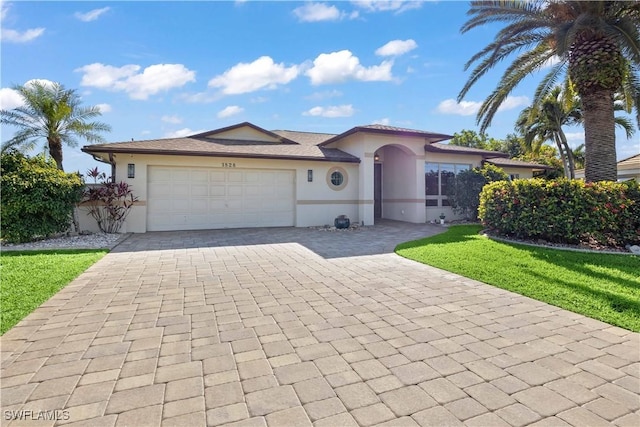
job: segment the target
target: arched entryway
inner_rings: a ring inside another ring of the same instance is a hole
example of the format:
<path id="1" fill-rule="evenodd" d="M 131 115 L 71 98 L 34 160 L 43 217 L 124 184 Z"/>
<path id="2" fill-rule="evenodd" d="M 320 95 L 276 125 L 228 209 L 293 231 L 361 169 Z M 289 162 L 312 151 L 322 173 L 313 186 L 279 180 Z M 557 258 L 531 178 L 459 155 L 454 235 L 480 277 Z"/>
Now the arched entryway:
<path id="1" fill-rule="evenodd" d="M 389 144 L 378 148 L 374 154 L 373 183 L 374 207 L 374 219 L 391 219 L 410 222 L 424 222 L 424 195 L 424 188 L 423 169 L 424 157 L 416 154 L 408 147 L 398 144 Z"/>

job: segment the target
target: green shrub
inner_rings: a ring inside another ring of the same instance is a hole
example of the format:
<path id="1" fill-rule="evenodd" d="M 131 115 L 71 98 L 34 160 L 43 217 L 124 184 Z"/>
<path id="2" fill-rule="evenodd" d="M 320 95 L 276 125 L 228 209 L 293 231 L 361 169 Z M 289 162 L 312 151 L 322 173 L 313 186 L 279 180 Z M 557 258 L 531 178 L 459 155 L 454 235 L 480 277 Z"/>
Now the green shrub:
<path id="1" fill-rule="evenodd" d="M 451 177 L 447 187 L 447 197 L 454 212 L 464 216 L 468 219 L 476 220 L 478 216 L 479 198 L 482 188 L 488 183 L 500 180 L 504 180 L 508 179 L 507 174 L 499 167 L 487 163 L 481 168 L 477 167 L 459 172 L 457 175 Z"/>
<path id="2" fill-rule="evenodd" d="M 500 234 L 520 238 L 544 239 L 548 241 L 574 244 L 583 243 L 592 246 L 621 246 L 640 243 L 640 186 L 634 181 L 620 183 L 610 182 L 585 183 L 584 181 L 563 179 L 548 181 L 540 179 L 501 181 L 492 183 L 484 187 L 480 197 L 479 215 L 485 225 Z"/>
<path id="3" fill-rule="evenodd" d="M 46 237 L 66 230 L 70 224 L 74 207 L 81 199 L 84 184 L 79 174 L 68 174 L 58 169 L 54 160 L 46 160 L 42 155 L 30 158 L 18 152 L 12 151 L 1 154 L 0 159 L 1 187 L 2 198 L 0 205 L 0 213 L 2 221 L 0 236 L 8 242 L 24 242 L 32 240 L 37 237 Z"/>

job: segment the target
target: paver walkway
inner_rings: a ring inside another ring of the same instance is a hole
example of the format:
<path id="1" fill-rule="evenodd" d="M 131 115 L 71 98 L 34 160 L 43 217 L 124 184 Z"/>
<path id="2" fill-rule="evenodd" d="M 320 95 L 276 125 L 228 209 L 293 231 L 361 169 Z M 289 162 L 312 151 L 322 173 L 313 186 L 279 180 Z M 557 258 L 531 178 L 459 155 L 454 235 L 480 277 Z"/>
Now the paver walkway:
<path id="1" fill-rule="evenodd" d="M 1 403 L 2 425 L 189 426 L 232 424 L 238 426 L 336 426 L 551 425 L 640 425 L 640 335 L 465 278 L 404 259 L 391 252 L 396 243 L 441 231 L 441 227 L 386 222 L 378 226 L 348 233 L 302 229 L 230 230 L 135 234 L 2 337 Z"/>

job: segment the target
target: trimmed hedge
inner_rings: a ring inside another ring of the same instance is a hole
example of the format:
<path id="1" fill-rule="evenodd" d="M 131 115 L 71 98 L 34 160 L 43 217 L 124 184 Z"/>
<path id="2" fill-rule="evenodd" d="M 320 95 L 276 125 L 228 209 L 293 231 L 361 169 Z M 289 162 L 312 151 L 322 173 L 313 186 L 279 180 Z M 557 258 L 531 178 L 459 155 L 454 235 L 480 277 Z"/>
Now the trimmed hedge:
<path id="1" fill-rule="evenodd" d="M 8 242 L 26 242 L 38 237 L 44 237 L 67 230 L 71 222 L 74 206 L 80 201 L 84 184 L 79 174 L 69 174 L 57 169 L 56 162 L 50 159 L 46 161 L 42 155 L 30 158 L 18 152 L 12 151 L 2 154 L 0 159 L 1 181 L 1 196 L 0 213 L 2 220 L 0 236 Z"/>
<path id="2" fill-rule="evenodd" d="M 561 179 L 552 181 L 536 179 L 509 181 L 498 181 L 485 186 L 480 196 L 479 216 L 487 228 L 502 235 L 528 239 L 541 239 L 552 242 L 575 244 L 582 243 L 591 246 L 620 246 L 640 244 L 640 185 L 634 181 L 618 183 L 614 182 L 604 182 L 586 183 L 580 180 Z"/>

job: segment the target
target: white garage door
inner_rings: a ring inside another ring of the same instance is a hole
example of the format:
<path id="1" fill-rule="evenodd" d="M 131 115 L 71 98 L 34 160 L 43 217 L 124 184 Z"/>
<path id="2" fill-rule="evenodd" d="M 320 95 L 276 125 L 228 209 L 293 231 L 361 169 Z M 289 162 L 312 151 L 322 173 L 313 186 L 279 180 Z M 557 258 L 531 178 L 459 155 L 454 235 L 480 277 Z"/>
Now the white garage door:
<path id="1" fill-rule="evenodd" d="M 294 226 L 294 172 L 283 170 L 258 170 L 193 168 L 148 166 L 147 230 L 154 231 L 281 226 Z"/>

